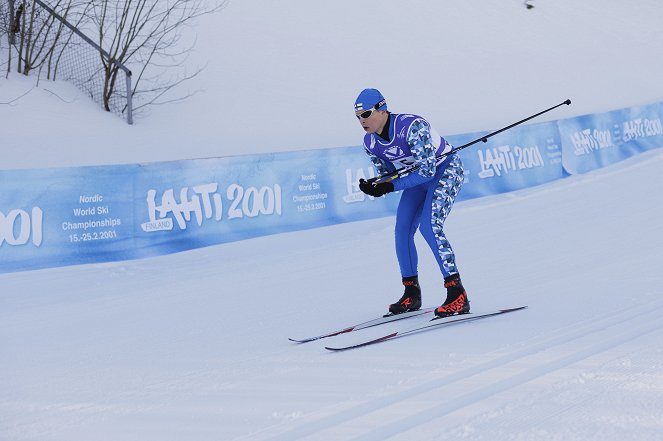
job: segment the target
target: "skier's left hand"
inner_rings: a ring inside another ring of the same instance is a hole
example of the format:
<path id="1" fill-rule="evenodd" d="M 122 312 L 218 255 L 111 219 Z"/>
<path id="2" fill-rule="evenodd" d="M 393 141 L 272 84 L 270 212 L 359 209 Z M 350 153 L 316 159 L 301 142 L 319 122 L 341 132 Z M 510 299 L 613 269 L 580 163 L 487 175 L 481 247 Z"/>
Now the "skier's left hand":
<path id="1" fill-rule="evenodd" d="M 375 183 L 373 179 L 367 181 L 363 179 L 360 179 L 359 184 L 359 189 L 364 193 L 370 196 L 376 197 L 380 197 L 386 194 L 394 191 L 394 186 L 392 182 Z"/>

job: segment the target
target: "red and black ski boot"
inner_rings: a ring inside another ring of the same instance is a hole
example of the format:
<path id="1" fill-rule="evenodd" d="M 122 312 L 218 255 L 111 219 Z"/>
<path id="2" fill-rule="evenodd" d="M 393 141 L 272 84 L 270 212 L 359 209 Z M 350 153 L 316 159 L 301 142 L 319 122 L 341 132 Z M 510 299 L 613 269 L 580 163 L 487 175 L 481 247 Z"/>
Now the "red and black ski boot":
<path id="1" fill-rule="evenodd" d="M 439 307 L 435 309 L 434 314 L 439 317 L 447 317 L 456 314 L 465 314 L 470 312 L 470 303 L 465 290 L 458 274 L 455 274 L 445 278 L 444 286 L 447 290 L 447 297 L 445 302 Z"/>
<path id="2" fill-rule="evenodd" d="M 403 277 L 403 283 L 405 290 L 403 295 L 398 302 L 390 305 L 389 308 L 389 312 L 394 315 L 417 310 L 421 308 L 421 291 L 419 285 L 417 276 Z"/>

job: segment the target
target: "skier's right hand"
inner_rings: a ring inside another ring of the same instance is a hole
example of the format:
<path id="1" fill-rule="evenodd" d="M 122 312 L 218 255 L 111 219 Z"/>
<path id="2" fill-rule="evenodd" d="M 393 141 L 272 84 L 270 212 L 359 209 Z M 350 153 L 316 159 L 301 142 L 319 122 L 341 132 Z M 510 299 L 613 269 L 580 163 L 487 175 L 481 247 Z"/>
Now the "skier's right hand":
<path id="1" fill-rule="evenodd" d="M 376 178 L 372 178 L 367 181 L 364 179 L 360 179 L 359 184 L 359 189 L 364 193 L 370 196 L 376 197 L 380 197 L 386 194 L 394 191 L 394 186 L 391 182 L 375 183 Z"/>

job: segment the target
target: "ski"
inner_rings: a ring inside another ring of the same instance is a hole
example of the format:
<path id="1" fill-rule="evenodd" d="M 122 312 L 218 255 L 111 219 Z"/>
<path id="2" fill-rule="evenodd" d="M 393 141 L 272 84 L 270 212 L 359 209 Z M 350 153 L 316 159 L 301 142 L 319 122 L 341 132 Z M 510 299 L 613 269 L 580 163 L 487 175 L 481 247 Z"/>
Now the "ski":
<path id="1" fill-rule="evenodd" d="M 397 337 L 413 334 L 431 328 L 442 327 L 460 323 L 482 319 L 516 311 L 526 309 L 527 305 L 514 308 L 504 309 L 486 313 L 474 314 L 470 313 L 461 315 L 455 315 L 443 318 L 435 317 L 425 324 L 416 326 L 405 330 L 392 332 L 381 337 L 356 344 L 342 347 L 324 347 L 328 350 L 338 352 L 367 346 L 379 343 L 393 339 Z"/>
<path id="2" fill-rule="evenodd" d="M 290 341 L 298 343 L 304 343 L 339 335 L 384 324 L 409 318 L 424 315 L 432 312 L 436 308 L 425 308 L 396 315 L 390 314 L 374 319 L 351 326 L 327 333 L 318 336 L 298 339 L 293 338 L 289 338 Z"/>

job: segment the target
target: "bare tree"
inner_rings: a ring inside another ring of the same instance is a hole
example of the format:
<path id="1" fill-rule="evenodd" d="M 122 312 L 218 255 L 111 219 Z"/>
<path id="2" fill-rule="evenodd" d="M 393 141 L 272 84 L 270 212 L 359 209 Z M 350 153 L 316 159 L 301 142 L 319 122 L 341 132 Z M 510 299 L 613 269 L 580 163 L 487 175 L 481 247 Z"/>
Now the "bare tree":
<path id="1" fill-rule="evenodd" d="M 14 24 L 15 10 L 15 0 L 7 0 L 7 2 L 0 2 L 0 56 L 3 45 L 3 40 L 4 35 L 7 35 L 7 40 L 8 46 L 6 67 L 7 65 L 7 77 L 11 69 L 11 47 L 14 43 L 15 39 L 15 30 L 16 28 Z"/>
<path id="2" fill-rule="evenodd" d="M 91 0 L 93 5 L 90 13 L 98 35 L 98 44 L 110 54 L 110 59 L 102 59 L 105 77 L 103 96 L 104 106 L 108 111 L 110 98 L 119 91 L 116 88 L 119 70 L 118 62 L 132 69 L 134 78 L 132 94 L 135 109 L 151 105 L 180 100 L 188 96 L 173 97 L 167 94 L 181 83 L 196 76 L 202 69 L 197 69 L 192 73 L 187 73 L 184 64 L 196 41 L 186 44 L 184 33 L 193 20 L 201 16 L 217 11 L 225 5 L 225 1 L 217 0 L 128 0 L 120 2 L 113 0 Z"/>
<path id="3" fill-rule="evenodd" d="M 89 20 L 87 13 L 92 4 L 87 0 L 69 0 L 65 7 L 60 11 L 53 9 L 51 15 L 54 13 L 60 15 L 61 20 L 58 20 L 58 26 L 56 31 L 54 44 L 52 50 L 49 51 L 47 59 L 45 59 L 46 75 L 47 79 L 55 80 L 57 76 L 57 72 L 60 60 L 66 50 L 72 46 L 72 38 L 75 34 L 65 26 L 65 21 L 70 22 L 70 25 L 77 29 L 84 27 Z"/>
<path id="4" fill-rule="evenodd" d="M 16 52 L 18 58 L 17 71 L 27 76 L 35 69 L 40 68 L 52 58 L 58 47 L 60 51 L 63 50 L 62 38 L 66 34 L 66 30 L 62 22 L 55 20 L 54 16 L 35 4 L 35 1 L 19 0 L 8 0 L 7 4 L 9 9 L 8 32 L 9 51 L 8 66 L 8 73 L 11 69 L 11 60 L 12 52 Z M 65 17 L 80 4 L 73 0 L 57 0 L 53 6 L 53 10 Z"/>
<path id="5" fill-rule="evenodd" d="M 14 22 L 15 12 L 15 0 L 7 0 L 6 4 L 0 4 L 0 37 L 7 33 L 8 39 L 9 44 L 13 44 L 14 40 L 15 30 Z"/>
<path id="6" fill-rule="evenodd" d="M 195 33 L 189 32 L 194 19 L 221 9 L 228 0 L 0 0 L 0 37 L 8 33 L 7 74 L 11 71 L 13 53 L 17 57 L 16 70 L 26 76 L 35 71 L 49 79 L 63 78 L 73 82 L 108 111 L 126 113 L 130 122 L 132 111 L 151 105 L 182 100 L 193 94 L 178 95 L 177 86 L 199 74 L 202 69 L 186 66 L 187 59 L 195 44 Z M 123 85 L 119 78 L 126 78 Z"/>

